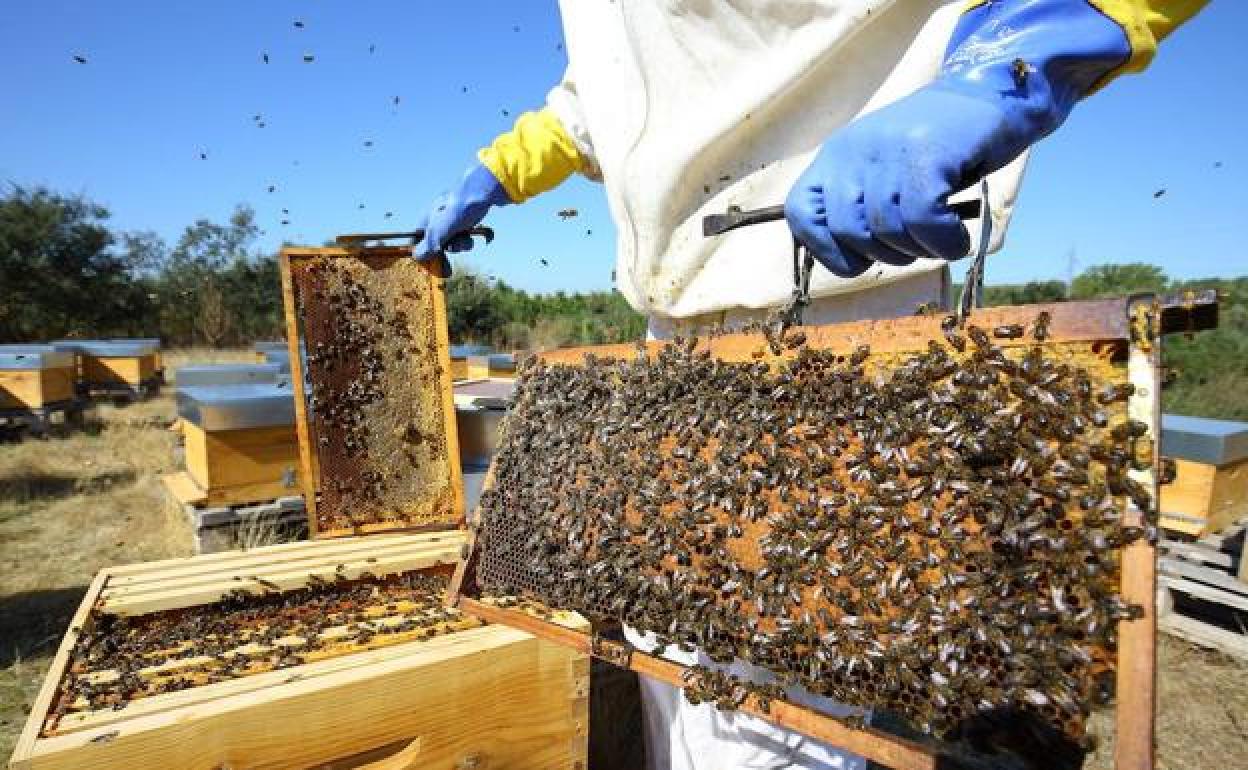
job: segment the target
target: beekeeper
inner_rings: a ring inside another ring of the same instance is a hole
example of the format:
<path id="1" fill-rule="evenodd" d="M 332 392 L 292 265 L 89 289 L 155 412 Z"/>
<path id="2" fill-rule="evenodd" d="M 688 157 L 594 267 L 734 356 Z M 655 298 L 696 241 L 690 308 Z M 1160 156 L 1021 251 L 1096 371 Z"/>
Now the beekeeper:
<path id="1" fill-rule="evenodd" d="M 523 203 L 577 173 L 603 182 L 617 230 L 617 288 L 649 320 L 650 336 L 660 338 L 721 322 L 730 326 L 758 318 L 789 301 L 792 291 L 791 236 L 796 236 L 818 259 L 804 321 L 820 323 L 911 314 L 920 303 L 946 301 L 949 262 L 978 248 L 979 222 L 962 223 L 950 208 L 950 197 L 987 179 L 993 250 L 1001 246 L 1031 146 L 1061 125 L 1077 102 L 1123 73 L 1145 69 L 1161 39 L 1203 7 L 1208 0 L 610 0 L 561 1 L 569 67 L 540 110 L 520 115 L 512 129 L 484 148 L 454 189 L 437 199 L 419 224 L 427 233 L 416 249 L 418 258 L 471 247 L 462 232 L 481 221 L 493 206 Z M 657 768 L 860 768 L 863 760 L 744 715 L 722 714 L 709 705 L 690 706 L 673 687 L 645 679 L 643 685 L 648 759 Z M 786 221 L 746 228 L 715 238 L 702 237 L 701 219 L 735 205 L 748 210 L 784 201 Z M 798 691 L 790 696 L 826 708 L 835 707 Z"/>

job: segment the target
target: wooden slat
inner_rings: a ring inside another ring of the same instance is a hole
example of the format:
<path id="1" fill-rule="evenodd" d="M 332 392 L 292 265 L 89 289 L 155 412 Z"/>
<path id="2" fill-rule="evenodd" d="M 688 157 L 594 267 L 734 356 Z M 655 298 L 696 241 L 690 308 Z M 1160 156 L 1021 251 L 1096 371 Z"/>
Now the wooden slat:
<path id="1" fill-rule="evenodd" d="M 587 700 L 577 693 L 588 673 L 588 660 L 513 630 L 487 629 L 470 644 L 454 644 L 400 657 L 144 716 L 89 730 L 43 739 L 37 744 L 27 770 L 57 770 L 90 767 L 94 770 L 132 770 L 144 767 L 175 767 L 181 770 L 216 770 L 222 767 L 294 768 L 311 766 L 399 742 L 422 741 L 421 767 L 476 766 L 568 770 L 586 765 Z"/>
<path id="2" fill-rule="evenodd" d="M 319 470 L 316 464 L 313 439 L 310 433 L 310 422 L 307 411 L 307 394 L 305 390 L 305 375 L 300 347 L 301 336 L 291 271 L 292 250 L 282 249 L 279 260 L 286 334 L 290 359 L 291 382 L 294 390 L 295 424 L 299 448 L 300 468 L 300 482 L 303 488 L 309 523 L 309 532 L 315 533 L 317 491 L 320 485 Z"/>
<path id="3" fill-rule="evenodd" d="M 409 642 L 299 665 L 286 669 L 268 671 L 222 682 L 183 689 L 133 701 L 123 709 L 87 712 L 66 715 L 53 733 L 59 735 L 93 729 L 130 720 L 138 717 L 167 712 L 193 705 L 264 690 L 279 685 L 308 680 L 328 674 L 350 670 L 450 647 L 475 646 L 493 630 L 505 628 L 500 626 L 486 626 L 422 641 Z"/>
<path id="4" fill-rule="evenodd" d="M 235 586 L 257 591 L 263 590 L 261 580 L 273 581 L 273 577 L 302 574 L 310 580 L 312 575 L 332 582 L 336 574 L 357 571 L 371 571 L 378 576 L 405 571 L 400 565 L 413 561 L 432 558 L 441 559 L 449 563 L 458 557 L 458 547 L 452 543 L 430 543 L 422 545 L 397 544 L 367 552 L 357 552 L 327 560 L 320 558 L 269 565 L 253 570 L 247 569 L 224 572 L 216 571 L 187 574 L 158 581 L 133 581 L 122 583 L 110 582 L 101 594 L 107 605 L 119 599 L 134 599 L 140 596 L 158 593 L 171 593 L 178 590 L 194 591 L 206 586 L 225 585 L 231 583 Z"/>
<path id="5" fill-rule="evenodd" d="M 899 737 L 868 728 L 857 729 L 810 709 L 773 699 L 768 710 L 761 709 L 756 696 L 750 695 L 737 710 L 778 725 L 797 730 L 809 736 L 876 761 L 896 770 L 937 770 L 940 766 L 939 759 L 931 749 Z M 583 632 L 540 620 L 520 611 L 496 607 L 464 596 L 459 602 L 462 610 L 490 622 L 503 623 L 586 654 L 590 652 L 590 637 Z M 629 659 L 628 669 L 679 688 L 685 686 L 682 678 L 683 666 L 634 650 Z"/>
<path id="6" fill-rule="evenodd" d="M 1159 565 L 1161 573 L 1205 583 L 1241 596 L 1248 597 L 1248 584 L 1242 582 L 1235 577 L 1225 572 L 1215 569 L 1186 563 L 1181 560 L 1170 558 L 1162 558 Z"/>
<path id="7" fill-rule="evenodd" d="M 455 533 L 449 536 L 424 539 L 405 536 L 355 538 L 343 541 L 348 547 L 336 549 L 299 549 L 283 553 L 270 553 L 248 560 L 240 560 L 235 567 L 233 562 L 211 562 L 202 564 L 190 563 L 173 569 L 138 575 L 114 576 L 108 582 L 109 589 L 137 585 L 169 586 L 174 581 L 192 577 L 223 579 L 233 575 L 263 575 L 279 569 L 302 569 L 328 565 L 332 570 L 338 563 L 366 561 L 369 556 L 417 551 L 433 546 L 444 548 L 456 555 L 463 540 L 463 535 Z"/>
<path id="8" fill-rule="evenodd" d="M 1032 324 L 1041 311 L 1051 315 L 1050 337 L 1067 342 L 1119 341 L 1127 338 L 1125 299 L 1102 300 L 981 309 L 976 311 L 971 323 L 986 329 L 1011 323 Z M 848 355 L 860 345 L 868 344 L 874 353 L 891 353 L 923 350 L 929 340 L 944 341 L 940 317 L 915 316 L 895 319 L 841 323 L 828 326 L 802 327 L 810 347 Z M 715 358 L 726 361 L 746 361 L 755 359 L 758 353 L 770 355 L 758 334 L 728 334 L 701 340 L 698 350 L 709 349 Z M 540 353 L 539 358 L 546 362 L 580 364 L 588 352 L 600 357 L 633 358 L 638 346 L 621 344 L 562 349 Z M 1016 340 L 993 339 L 998 347 L 1025 347 L 1035 343 L 1025 336 Z M 647 348 L 652 354 L 664 346 L 664 342 L 649 342 Z"/>
<path id="9" fill-rule="evenodd" d="M 427 550 L 380 558 L 374 563 L 358 561 L 345 565 L 343 570 L 318 570 L 296 569 L 284 571 L 276 570 L 261 576 L 269 585 L 265 586 L 254 580 L 240 580 L 226 579 L 208 583 L 200 582 L 186 588 L 117 594 L 105 591 L 101 610 L 118 615 L 139 615 L 220 601 L 232 591 L 242 589 L 257 594 L 290 591 L 306 587 L 312 574 L 331 580 L 337 576 L 348 580 L 360 578 L 365 572 L 380 575 L 411 571 L 442 565 L 452 565 L 458 556 L 457 552 L 438 546 Z"/>
<path id="10" fill-rule="evenodd" d="M 239 568 L 246 564 L 262 565 L 278 562 L 286 558 L 302 558 L 304 552 L 325 554 L 355 550 L 366 544 L 371 545 L 389 541 L 410 539 L 416 541 L 426 538 L 442 540 L 448 538 L 462 538 L 461 533 L 449 532 L 420 535 L 393 533 L 380 534 L 351 540 L 328 543 L 313 541 L 301 541 L 261 547 L 248 550 L 239 550 L 111 567 L 107 571 L 110 576 L 149 576 L 155 579 L 162 574 L 176 574 L 184 569 L 198 570 L 202 565 L 216 564 L 225 569 Z"/>
<path id="11" fill-rule="evenodd" d="M 1227 630 L 1175 613 L 1170 613 L 1159 620 L 1159 628 L 1165 632 L 1203 647 L 1212 648 L 1241 659 L 1248 660 L 1248 635 Z"/>
<path id="12" fill-rule="evenodd" d="M 1142 618 L 1120 621 L 1116 679 L 1115 744 L 1114 756 L 1116 770 L 1152 770 L 1155 761 L 1156 667 L 1156 548 L 1146 539 L 1140 539 L 1123 548 L 1121 559 L 1121 591 L 1124 602 L 1144 608 Z M 1122 317 L 1124 323 L 1130 321 L 1133 331 L 1128 354 L 1128 380 L 1136 387 L 1127 404 L 1129 417 L 1148 425 L 1148 435 L 1160 437 L 1160 375 L 1161 341 L 1158 335 L 1162 323 L 1150 298 L 1139 297 L 1128 302 Z M 1148 468 L 1128 471 L 1130 476 L 1150 492 L 1154 514 L 1158 503 L 1158 486 L 1154 470 L 1159 462 L 1159 441 L 1154 441 Z M 1129 503 L 1122 519 L 1125 526 L 1145 525 L 1145 513 Z"/>
<path id="13" fill-rule="evenodd" d="M 1187 594 L 1193 597 L 1224 606 L 1248 612 L 1248 597 L 1240 593 L 1229 591 L 1197 581 L 1163 574 L 1160 578 L 1163 585 L 1172 590 Z"/>
<path id="14" fill-rule="evenodd" d="M 1197 543 L 1186 543 L 1162 540 L 1161 547 L 1163 552 L 1174 557 L 1197 563 L 1214 565 L 1228 570 L 1232 568 L 1233 560 L 1231 555 L 1211 547 Z"/>
<path id="15" fill-rule="evenodd" d="M 410 620 L 410 616 L 390 615 L 327 628 L 315 635 L 315 639 L 327 645 L 307 652 L 298 652 L 310 643 L 309 639 L 294 635 L 275 639 L 272 644 L 250 642 L 221 653 L 221 658 L 228 660 L 241 656 L 252 657 L 262 656 L 280 649 L 300 654 L 309 662 L 340 656 L 344 653 L 339 647 L 345 642 L 351 642 L 360 629 L 366 628 L 375 633 L 383 633 Z M 351 646 L 357 651 L 406 643 L 432 635 L 445 635 L 480 626 L 481 620 L 461 617 L 457 619 L 436 624 L 426 628 L 378 636 L 366 643 Z M 212 654 L 172 659 L 140 669 L 134 673 L 142 679 L 151 680 L 178 673 L 206 667 L 220 667 L 220 659 Z M 87 673 L 83 678 L 92 684 L 105 684 L 116 682 L 121 676 L 120 672 L 111 669 Z"/>
<path id="16" fill-rule="evenodd" d="M 31 767 L 30 760 L 45 719 L 67 670 L 69 658 L 82 632 L 88 624 L 91 610 L 107 579 L 107 573 L 102 571 L 94 578 L 71 620 L 67 631 L 50 664 L 41 687 L 30 707 L 26 723 L 16 742 L 10 761 L 10 770 L 27 770 Z"/>

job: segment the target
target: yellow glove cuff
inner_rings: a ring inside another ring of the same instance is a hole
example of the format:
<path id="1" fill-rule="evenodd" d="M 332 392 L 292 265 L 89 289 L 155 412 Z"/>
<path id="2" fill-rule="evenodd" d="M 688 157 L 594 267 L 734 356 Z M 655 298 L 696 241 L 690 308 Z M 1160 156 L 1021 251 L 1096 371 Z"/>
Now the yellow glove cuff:
<path id="1" fill-rule="evenodd" d="M 573 173 L 584 170 L 584 160 L 573 141 L 556 116 L 548 108 L 535 112 L 526 112 L 517 119 L 512 130 L 499 136 L 489 146 L 479 150 L 478 159 L 499 181 L 513 202 L 519 203 L 557 186 Z"/>
<path id="2" fill-rule="evenodd" d="M 1125 30 L 1132 52 L 1129 60 L 1103 80 L 1100 87 L 1122 73 L 1143 71 L 1155 55 L 1158 43 L 1180 25 L 1192 17 L 1207 4 L 1208 0 L 1087 0 L 1091 5 L 1116 22 Z"/>

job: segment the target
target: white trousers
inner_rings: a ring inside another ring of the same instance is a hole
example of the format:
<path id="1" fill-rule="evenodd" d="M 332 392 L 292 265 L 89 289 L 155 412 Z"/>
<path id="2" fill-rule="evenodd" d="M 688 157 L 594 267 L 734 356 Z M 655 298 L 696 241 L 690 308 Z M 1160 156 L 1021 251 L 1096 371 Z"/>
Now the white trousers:
<path id="1" fill-rule="evenodd" d="M 744 713 L 723 713 L 712 704 L 691 705 L 678 688 L 661 681 L 640 676 L 648 770 L 852 770 L 866 770 L 866 759 Z M 917 275 L 873 291 L 815 300 L 805 311 L 804 323 L 812 325 L 910 315 L 924 302 L 949 307 L 949 270 L 938 270 Z M 729 329 L 766 317 L 766 311 L 730 310 L 692 319 L 651 319 L 648 334 L 653 339 L 669 339 L 678 334 L 696 333 L 718 323 Z M 727 666 L 715 664 L 699 651 L 686 654 L 670 646 L 663 657 L 684 665 L 698 664 L 726 670 L 739 678 L 765 683 L 773 679 L 771 673 L 740 660 Z M 795 687 L 785 691 L 789 700 L 837 717 L 863 712 Z M 654 651 L 653 637 L 625 627 L 626 640 L 645 653 Z"/>

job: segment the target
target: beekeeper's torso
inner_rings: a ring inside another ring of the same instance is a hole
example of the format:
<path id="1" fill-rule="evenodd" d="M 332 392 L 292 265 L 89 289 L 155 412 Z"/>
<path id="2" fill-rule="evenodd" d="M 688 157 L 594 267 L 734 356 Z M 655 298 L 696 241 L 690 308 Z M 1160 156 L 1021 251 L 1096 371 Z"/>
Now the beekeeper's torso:
<path id="1" fill-rule="evenodd" d="M 825 138 L 860 114 L 893 102 L 933 79 L 965 0 L 560 0 L 570 65 L 564 82 L 549 93 L 548 104 L 588 158 L 600 168 L 618 233 L 617 286 L 636 309 L 652 317 L 686 318 L 728 308 L 760 308 L 784 304 L 792 290 L 791 239 L 785 222 L 748 227 L 713 239 L 701 236 L 701 217 L 737 205 L 747 209 L 779 204 Z M 818 267 L 811 284 L 814 298 L 879 287 L 908 275 L 943 268 L 943 261 L 919 260 L 905 268 L 877 265 L 857 279 L 841 279 Z M 1026 159 L 1022 159 L 990 177 L 995 242 L 1003 233 Z"/>

